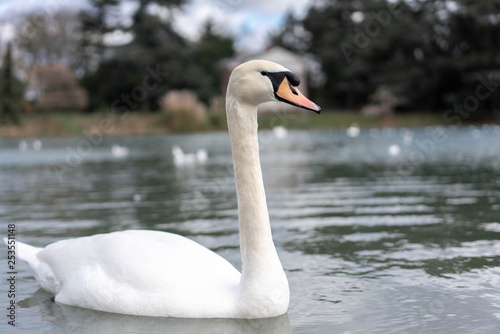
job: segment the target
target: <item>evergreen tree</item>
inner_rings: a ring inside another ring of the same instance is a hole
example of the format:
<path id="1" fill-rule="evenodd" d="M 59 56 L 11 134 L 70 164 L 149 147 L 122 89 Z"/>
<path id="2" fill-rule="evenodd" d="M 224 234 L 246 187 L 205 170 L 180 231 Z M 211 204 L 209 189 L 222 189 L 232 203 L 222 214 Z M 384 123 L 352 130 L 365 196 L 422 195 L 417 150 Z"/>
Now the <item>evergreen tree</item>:
<path id="1" fill-rule="evenodd" d="M 80 49 L 82 54 L 83 66 L 87 71 L 95 70 L 104 55 L 106 48 L 104 41 L 104 35 L 122 27 L 118 18 L 118 10 L 119 0 L 89 0 L 90 9 L 81 12 L 79 18 L 81 26 L 82 36 L 80 42 Z"/>
<path id="2" fill-rule="evenodd" d="M 347 108 L 360 108 L 377 88 L 383 86 L 399 97 L 399 111 L 408 109 L 441 112 L 458 103 L 463 103 L 468 96 L 474 96 L 479 76 L 492 82 L 490 88 L 497 84 L 500 67 L 500 33 L 499 24 L 500 0 L 481 0 L 475 1 L 459 0 L 452 2 L 444 0 L 414 1 L 366 0 L 353 1 L 340 0 L 327 0 L 312 6 L 302 20 L 289 15 L 282 31 L 274 37 L 275 42 L 295 51 L 311 53 L 320 61 L 326 77 L 325 83 L 320 93 L 323 97 L 319 104 Z M 493 116 L 500 103 L 500 91 L 495 90 L 477 105 L 468 108 L 475 110 L 469 119 Z"/>
<path id="3" fill-rule="evenodd" d="M 172 9 L 182 4 L 185 0 L 138 0 L 138 7 L 132 15 L 129 26 L 106 26 L 106 16 L 112 14 L 114 1 L 110 0 L 94 0 L 92 5 L 100 7 L 85 13 L 86 20 L 95 22 L 94 27 L 101 27 L 102 34 L 118 29 L 133 36 L 132 40 L 127 44 L 113 47 L 102 44 L 103 56 L 96 71 L 90 72 L 83 78 L 82 83 L 89 93 L 91 108 L 115 106 L 122 106 L 123 102 L 117 105 L 116 100 L 126 100 L 132 92 L 145 91 L 140 87 L 153 68 L 162 73 L 161 83 L 148 85 L 146 92 L 131 102 L 126 103 L 129 109 L 142 110 L 156 110 L 160 98 L 168 91 L 174 89 L 189 89 L 195 92 L 203 102 L 208 103 L 212 97 L 222 95 L 221 83 L 222 69 L 220 61 L 234 55 L 233 39 L 216 33 L 212 23 L 207 23 L 199 40 L 195 42 L 189 41 L 179 34 L 173 26 Z M 169 8 L 161 15 L 157 14 L 160 7 Z M 90 28 L 87 22 L 82 25 Z"/>
<path id="4" fill-rule="evenodd" d="M 20 83 L 14 76 L 11 46 L 9 42 L 4 59 L 3 66 L 0 72 L 0 122 L 8 124 L 20 124 L 20 117 L 22 93 L 19 89 Z"/>
<path id="5" fill-rule="evenodd" d="M 184 38 L 172 27 L 171 18 L 166 19 L 154 14 L 149 8 L 153 5 L 171 8 L 178 6 L 184 2 L 180 0 L 137 0 L 138 8 L 132 16 L 131 25 L 125 26 L 120 24 L 110 25 L 108 17 L 115 9 L 115 0 L 94 0 L 93 4 L 96 8 L 85 13 L 82 17 L 93 24 L 84 23 L 84 27 L 95 27 L 101 34 L 118 30 L 131 34 L 133 38 L 128 44 L 117 46 L 106 46 L 101 39 L 100 44 L 93 46 L 103 53 L 96 71 L 90 72 L 83 78 L 82 83 L 89 93 L 90 97 L 91 108 L 102 107 L 109 107 L 118 99 L 123 99 L 139 86 L 143 85 L 143 81 L 148 75 L 151 68 L 169 75 L 164 75 L 158 85 L 148 85 L 147 91 L 131 103 L 126 104 L 132 109 L 145 110 L 156 109 L 158 100 L 167 90 L 180 85 L 184 79 L 183 70 L 186 66 L 188 45 Z"/>

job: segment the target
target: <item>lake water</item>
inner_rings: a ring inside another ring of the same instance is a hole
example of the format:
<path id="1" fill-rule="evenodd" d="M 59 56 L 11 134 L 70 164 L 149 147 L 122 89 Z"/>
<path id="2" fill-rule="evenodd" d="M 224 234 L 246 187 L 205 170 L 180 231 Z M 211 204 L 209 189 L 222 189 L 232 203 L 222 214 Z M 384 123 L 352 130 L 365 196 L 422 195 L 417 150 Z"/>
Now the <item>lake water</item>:
<path id="1" fill-rule="evenodd" d="M 286 138 L 276 138 L 270 130 L 261 130 L 261 158 L 274 239 L 290 283 L 291 299 L 288 314 L 279 318 L 251 320 L 203 320 L 151 318 L 109 314 L 56 304 L 47 300 L 51 295 L 40 289 L 26 265 L 16 261 L 16 328 L 7 325 L 8 317 L 1 315 L 0 332 L 56 333 L 405 333 L 491 333 L 500 331 L 500 126 L 468 126 L 457 128 L 379 129 L 346 132 L 342 131 L 289 131 Z M 15 224 L 17 240 L 41 246 L 66 238 L 133 228 L 162 230 L 185 235 L 212 249 L 240 268 L 237 211 L 229 139 L 226 133 L 124 138 L 93 138 L 93 143 L 84 138 L 41 139 L 40 151 L 33 150 L 33 138 L 20 144 L 18 140 L 0 140 L 0 222 L 5 236 L 8 224 Z M 176 144 L 189 153 L 203 147 L 208 153 L 207 163 L 180 167 L 174 166 L 171 149 Z M 0 256 L 3 315 L 7 306 L 7 252 L 5 247 Z M 124 158 L 111 155 L 112 144 L 124 145 L 130 151 Z"/>

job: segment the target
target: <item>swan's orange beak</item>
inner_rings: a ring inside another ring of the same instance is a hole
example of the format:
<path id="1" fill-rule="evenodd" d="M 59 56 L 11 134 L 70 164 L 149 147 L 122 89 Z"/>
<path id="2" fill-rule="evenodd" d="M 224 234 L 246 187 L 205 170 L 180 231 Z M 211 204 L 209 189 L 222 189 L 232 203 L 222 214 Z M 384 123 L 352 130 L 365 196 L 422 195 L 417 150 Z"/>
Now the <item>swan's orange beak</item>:
<path id="1" fill-rule="evenodd" d="M 285 76 L 284 78 L 275 94 L 278 100 L 312 111 L 320 115 L 321 109 L 318 105 L 311 101 L 307 98 L 299 91 L 297 87 L 293 86 Z"/>

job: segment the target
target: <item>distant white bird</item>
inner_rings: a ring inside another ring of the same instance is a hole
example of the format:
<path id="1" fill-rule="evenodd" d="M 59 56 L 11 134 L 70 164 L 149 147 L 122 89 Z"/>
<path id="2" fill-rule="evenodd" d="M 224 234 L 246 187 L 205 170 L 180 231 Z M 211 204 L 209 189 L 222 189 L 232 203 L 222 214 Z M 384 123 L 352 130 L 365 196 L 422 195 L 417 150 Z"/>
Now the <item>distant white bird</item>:
<path id="1" fill-rule="evenodd" d="M 113 144 L 111 148 L 111 152 L 114 157 L 121 158 L 126 156 L 129 154 L 129 150 L 127 147 L 121 146 L 117 144 Z"/>
<path id="2" fill-rule="evenodd" d="M 37 139 L 38 140 L 35 140 L 32 144 L 34 150 L 36 151 L 40 151 L 42 147 L 42 145 L 41 141 Z"/>
<path id="3" fill-rule="evenodd" d="M 174 145 L 172 148 L 172 153 L 174 160 L 174 164 L 177 166 L 190 165 L 198 163 L 205 163 L 208 157 L 207 151 L 204 149 L 200 149 L 195 153 L 184 153 L 178 145 Z"/>
<path id="4" fill-rule="evenodd" d="M 477 127 L 473 125 L 470 125 L 469 128 L 471 134 L 474 139 L 477 139 L 481 137 L 482 135 L 482 131 Z"/>
<path id="5" fill-rule="evenodd" d="M 206 150 L 202 149 L 201 149 L 197 151 L 196 156 L 198 162 L 203 163 L 207 161 L 208 155 Z"/>
<path id="6" fill-rule="evenodd" d="M 395 144 L 393 144 L 389 146 L 388 150 L 389 154 L 395 156 L 399 155 L 401 150 L 399 145 Z"/>
<path id="7" fill-rule="evenodd" d="M 275 126 L 272 130 L 274 134 L 275 137 L 279 139 L 286 138 L 288 134 L 288 130 L 283 126 L 279 125 L 281 126 Z"/>
<path id="8" fill-rule="evenodd" d="M 405 131 L 403 135 L 403 141 L 405 145 L 410 146 L 412 144 L 413 140 L 413 134 L 409 131 Z"/>
<path id="9" fill-rule="evenodd" d="M 19 150 L 23 152 L 27 150 L 28 146 L 28 142 L 27 144 L 26 140 L 21 140 L 19 143 Z"/>
<path id="10" fill-rule="evenodd" d="M 360 129 L 358 124 L 353 122 L 349 128 L 347 128 L 346 132 L 348 136 L 354 138 L 359 136 L 360 134 Z"/>

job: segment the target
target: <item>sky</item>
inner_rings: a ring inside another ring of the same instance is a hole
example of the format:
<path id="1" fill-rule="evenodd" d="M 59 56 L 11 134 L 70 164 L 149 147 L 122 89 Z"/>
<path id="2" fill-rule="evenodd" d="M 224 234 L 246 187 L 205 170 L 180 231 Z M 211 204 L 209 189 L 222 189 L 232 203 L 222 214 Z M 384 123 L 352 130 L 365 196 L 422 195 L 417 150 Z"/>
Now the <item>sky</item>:
<path id="1" fill-rule="evenodd" d="M 307 9 L 314 0 L 199 0 L 188 0 L 186 4 L 181 11 L 175 13 L 173 26 L 185 36 L 195 40 L 199 35 L 202 26 L 209 18 L 215 23 L 215 27 L 221 31 L 230 33 L 235 39 L 237 49 L 249 52 L 258 52 L 267 46 L 267 37 L 269 32 L 277 31 L 283 22 L 286 13 L 290 11 L 299 16 L 305 15 Z M 82 9 L 88 6 L 87 0 L 0 0 L 0 21 L 4 22 L 0 27 L 0 39 L 8 39 L 12 32 L 9 27 L 8 19 L 19 13 L 33 10 L 48 16 L 62 8 Z M 123 0 L 122 11 L 124 15 L 134 11 L 134 1 Z M 159 15 L 167 14 L 157 8 L 152 8 Z"/>

